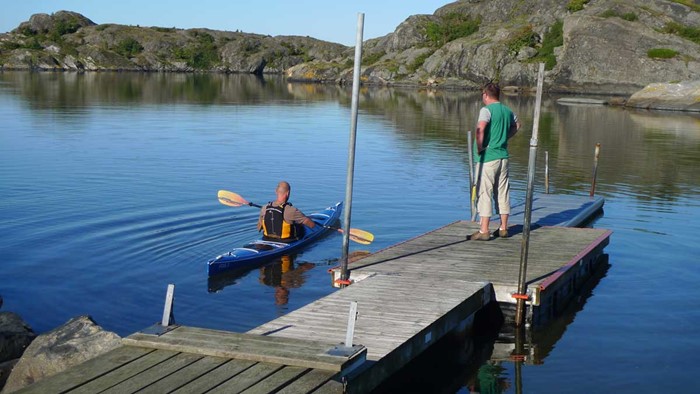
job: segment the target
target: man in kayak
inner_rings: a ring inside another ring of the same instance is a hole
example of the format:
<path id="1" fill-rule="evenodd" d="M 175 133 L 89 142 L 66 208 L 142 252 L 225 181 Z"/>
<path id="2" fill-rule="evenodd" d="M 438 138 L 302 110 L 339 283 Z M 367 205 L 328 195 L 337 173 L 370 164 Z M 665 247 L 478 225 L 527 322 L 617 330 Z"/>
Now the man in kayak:
<path id="1" fill-rule="evenodd" d="M 303 225 L 311 228 L 315 227 L 316 223 L 304 215 L 301 211 L 294 207 L 288 201 L 291 189 L 289 183 L 285 181 L 281 181 L 277 186 L 276 191 L 276 200 L 267 204 L 261 208 L 259 219 L 257 227 L 258 231 L 263 230 L 264 234 L 263 239 L 271 241 L 290 242 L 298 239 L 303 236 Z"/>
<path id="2" fill-rule="evenodd" d="M 476 143 L 474 147 L 477 164 L 475 168 L 477 193 L 477 208 L 480 218 L 480 230 L 467 237 L 472 240 L 482 240 L 486 241 L 490 239 L 489 223 L 493 210 L 491 199 L 492 195 L 496 203 L 496 210 L 500 217 L 500 228 L 493 234 L 503 238 L 508 237 L 508 220 L 510 211 L 509 190 L 509 156 L 507 148 L 508 139 L 514 136 L 520 127 L 520 123 L 517 117 L 510 108 L 500 103 L 500 89 L 498 85 L 490 82 L 482 90 L 482 100 L 485 106 L 480 111 L 476 131 Z"/>

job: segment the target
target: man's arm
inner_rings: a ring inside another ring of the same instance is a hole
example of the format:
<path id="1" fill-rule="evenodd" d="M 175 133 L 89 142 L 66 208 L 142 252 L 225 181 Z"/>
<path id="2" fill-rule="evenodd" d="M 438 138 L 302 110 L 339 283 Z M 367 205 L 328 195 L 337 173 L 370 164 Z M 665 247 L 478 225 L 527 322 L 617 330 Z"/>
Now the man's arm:
<path id="1" fill-rule="evenodd" d="M 307 217 L 305 217 L 302 223 L 306 226 L 310 228 L 314 228 L 316 224 L 314 221 Z"/>
<path id="2" fill-rule="evenodd" d="M 508 132 L 507 137 L 509 139 L 511 138 L 517 133 L 521 126 L 521 124 L 519 120 L 514 121 L 516 122 L 511 123 L 511 126 Z"/>
<path id="3" fill-rule="evenodd" d="M 480 121 L 477 123 L 476 134 L 476 140 L 477 152 L 481 152 L 484 150 L 483 146 L 483 142 L 485 129 L 488 123 L 485 121 Z"/>

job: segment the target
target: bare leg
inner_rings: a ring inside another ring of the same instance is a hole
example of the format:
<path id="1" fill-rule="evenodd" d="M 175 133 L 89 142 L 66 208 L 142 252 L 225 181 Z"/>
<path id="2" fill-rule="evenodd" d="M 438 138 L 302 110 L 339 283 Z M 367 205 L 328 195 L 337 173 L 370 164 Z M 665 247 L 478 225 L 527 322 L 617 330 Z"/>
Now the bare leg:
<path id="1" fill-rule="evenodd" d="M 480 232 L 483 233 L 489 233 L 489 225 L 490 217 L 480 217 Z"/>
<path id="2" fill-rule="evenodd" d="M 508 229 L 508 222 L 509 214 L 501 214 L 500 217 L 501 220 L 501 224 L 499 228 L 500 230 L 504 230 Z"/>

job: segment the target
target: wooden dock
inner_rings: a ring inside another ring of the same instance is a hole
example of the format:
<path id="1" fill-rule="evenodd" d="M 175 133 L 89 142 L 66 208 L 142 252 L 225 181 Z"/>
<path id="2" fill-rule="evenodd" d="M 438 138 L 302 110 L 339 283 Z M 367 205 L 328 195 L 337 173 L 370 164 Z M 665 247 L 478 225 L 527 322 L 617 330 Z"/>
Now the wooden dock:
<path id="1" fill-rule="evenodd" d="M 522 212 L 513 207 L 511 238 L 468 242 L 466 235 L 478 230 L 477 223 L 458 221 L 355 261 L 350 265 L 353 284 L 244 334 L 189 327 L 161 327 L 162 332 L 137 333 L 125 338 L 122 347 L 28 387 L 23 392 L 172 392 L 193 393 L 208 392 L 245 393 L 283 392 L 298 393 L 369 392 L 449 333 L 459 332 L 468 335 L 478 312 L 493 301 L 506 306 L 515 302 L 511 295 L 516 292 L 520 257 Z M 527 281 L 529 298 L 527 319 L 530 324 L 544 324 L 562 310 L 603 259 L 603 248 L 609 243 L 610 231 L 597 229 L 561 227 L 580 225 L 593 217 L 603 206 L 602 198 L 541 195 L 534 199 Z M 345 347 L 349 321 L 353 321 L 352 347 Z M 357 313 L 354 317 L 349 311 L 351 303 L 357 303 Z M 338 270 L 332 270 L 333 279 L 338 277 Z"/>

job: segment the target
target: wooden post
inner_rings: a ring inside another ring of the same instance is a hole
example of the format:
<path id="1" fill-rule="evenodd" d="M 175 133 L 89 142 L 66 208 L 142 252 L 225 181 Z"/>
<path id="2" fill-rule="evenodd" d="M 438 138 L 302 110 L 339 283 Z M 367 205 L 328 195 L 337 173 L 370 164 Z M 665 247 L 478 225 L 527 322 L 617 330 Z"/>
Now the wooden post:
<path id="1" fill-rule="evenodd" d="M 590 197 L 593 197 L 595 192 L 598 164 L 599 157 L 601 145 L 600 143 L 597 143 L 595 147 L 594 158 L 594 165 L 592 181 L 590 192 Z"/>
<path id="2" fill-rule="evenodd" d="M 342 247 L 341 268 L 341 280 L 346 281 L 349 279 L 348 263 L 349 247 L 349 239 L 351 220 L 352 196 L 354 172 L 354 166 L 358 109 L 361 66 L 362 48 L 364 17 L 364 13 L 359 13 L 357 23 L 356 41 L 354 65 L 351 108 L 351 120 L 349 149 L 347 169 L 346 190 L 344 208 L 344 218 L 343 223 L 344 227 Z"/>
<path id="3" fill-rule="evenodd" d="M 515 322 L 516 326 L 520 326 L 524 323 L 526 290 L 526 277 L 530 230 L 531 221 L 532 205 L 534 190 L 534 178 L 535 172 L 538 138 L 538 132 L 544 73 L 544 63 L 540 63 L 539 68 L 535 109 L 533 124 L 533 131 L 530 143 L 527 190 L 522 237 L 520 263 L 520 267 L 517 296 Z"/>

